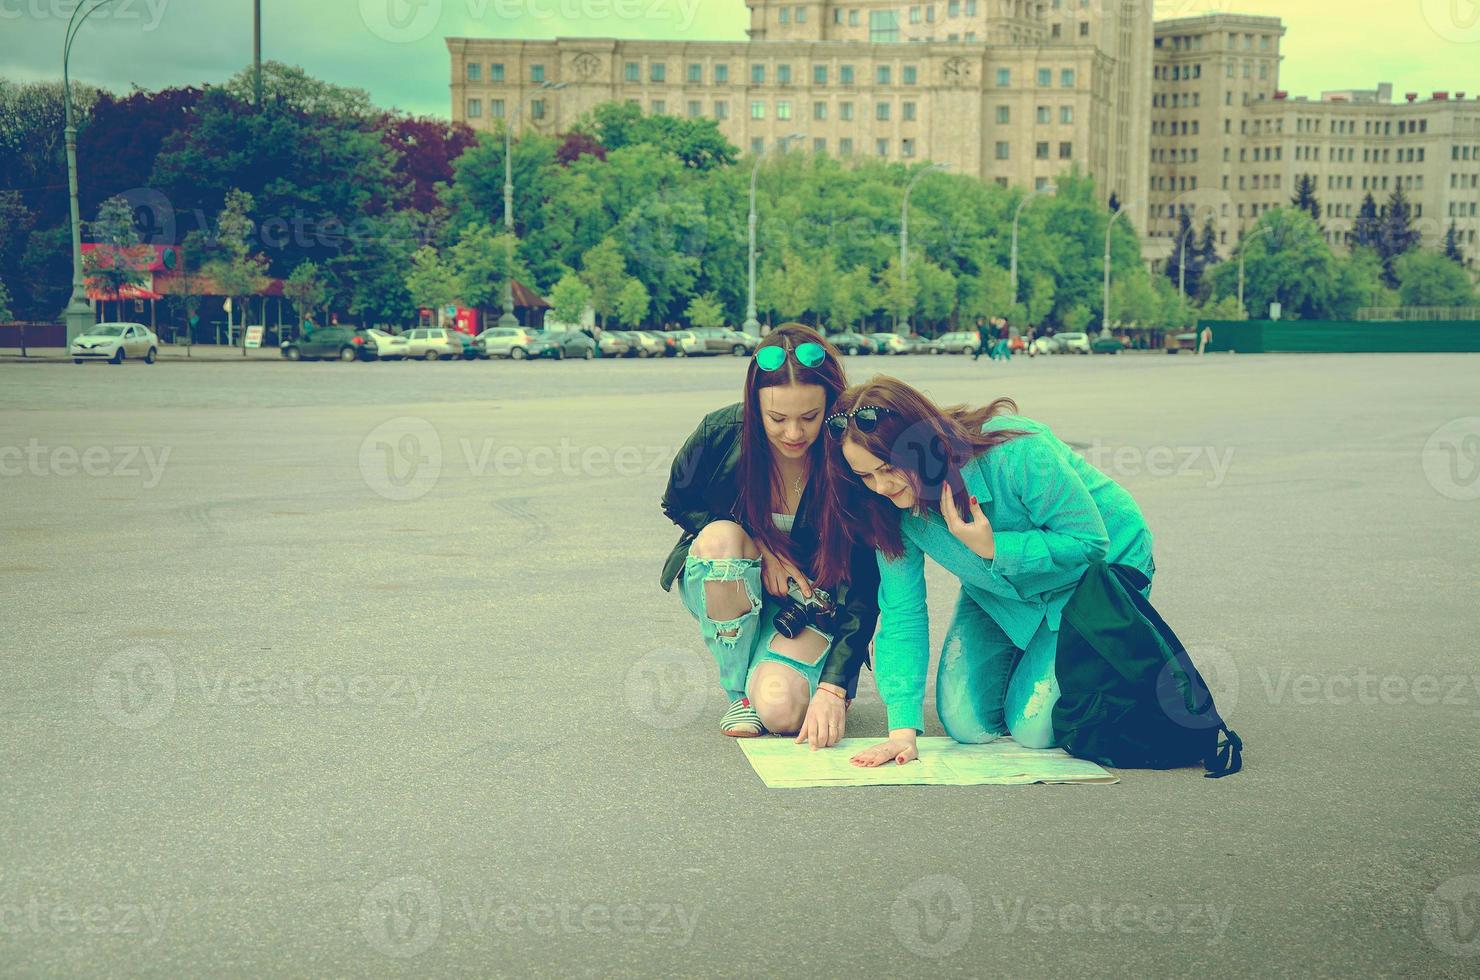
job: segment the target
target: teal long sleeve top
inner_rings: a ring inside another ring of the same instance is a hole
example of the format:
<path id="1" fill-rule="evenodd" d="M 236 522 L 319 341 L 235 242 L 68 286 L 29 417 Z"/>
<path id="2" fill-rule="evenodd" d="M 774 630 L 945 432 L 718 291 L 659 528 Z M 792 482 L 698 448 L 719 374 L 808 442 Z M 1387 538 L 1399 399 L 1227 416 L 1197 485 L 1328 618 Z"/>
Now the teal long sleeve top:
<path id="1" fill-rule="evenodd" d="M 976 496 L 994 531 L 995 558 L 983 560 L 953 535 L 939 514 L 900 512 L 904 554 L 892 561 L 880 552 L 879 626 L 874 645 L 877 684 L 886 707 L 891 730 L 907 728 L 923 731 L 923 702 L 930 657 L 924 557 L 928 555 L 960 580 L 965 593 L 986 611 L 1016 646 L 1023 649 L 1044 622 L 1057 631 L 1063 608 L 1089 565 L 1100 560 L 1131 565 L 1150 575 L 1152 538 L 1140 509 L 1130 494 L 1037 422 L 1018 416 L 999 416 L 985 422 L 982 430 L 1009 429 L 1028 433 L 997 446 L 968 462 L 960 472 L 967 490 Z"/>

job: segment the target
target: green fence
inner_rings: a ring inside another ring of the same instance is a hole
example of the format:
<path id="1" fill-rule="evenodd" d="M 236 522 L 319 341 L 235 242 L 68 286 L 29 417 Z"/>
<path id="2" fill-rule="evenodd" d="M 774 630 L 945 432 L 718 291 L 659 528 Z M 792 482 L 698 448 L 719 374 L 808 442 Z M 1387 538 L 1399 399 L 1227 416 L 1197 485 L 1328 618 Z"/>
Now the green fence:
<path id="1" fill-rule="evenodd" d="M 1208 351 L 1236 351 L 1241 353 L 1308 352 L 1372 353 L 1385 352 L 1480 352 L 1480 321 L 1199 321 L 1198 328 L 1210 327 L 1214 333 Z"/>

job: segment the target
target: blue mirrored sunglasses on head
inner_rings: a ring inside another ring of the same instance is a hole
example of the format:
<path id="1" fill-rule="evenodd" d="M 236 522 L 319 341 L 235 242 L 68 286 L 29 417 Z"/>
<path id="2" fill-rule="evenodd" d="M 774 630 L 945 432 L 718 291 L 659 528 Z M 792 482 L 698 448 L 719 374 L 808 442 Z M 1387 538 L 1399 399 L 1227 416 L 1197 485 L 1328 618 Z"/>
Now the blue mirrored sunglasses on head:
<path id="1" fill-rule="evenodd" d="M 776 344 L 760 348 L 755 355 L 755 361 L 760 369 L 767 372 L 779 369 L 785 362 L 789 349 Z M 814 342 L 807 342 L 799 345 L 791 352 L 799 364 L 808 368 L 814 368 L 826 359 L 826 351 L 822 345 Z"/>

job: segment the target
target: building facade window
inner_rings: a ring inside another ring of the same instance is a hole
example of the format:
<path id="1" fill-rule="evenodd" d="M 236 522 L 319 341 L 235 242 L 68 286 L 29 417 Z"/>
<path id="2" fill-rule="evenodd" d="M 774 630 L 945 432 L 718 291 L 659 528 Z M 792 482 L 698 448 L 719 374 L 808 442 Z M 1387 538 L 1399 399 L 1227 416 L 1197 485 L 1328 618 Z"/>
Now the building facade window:
<path id="1" fill-rule="evenodd" d="M 904 85 L 912 86 L 917 84 L 918 78 L 918 70 L 916 66 L 905 66 L 902 70 L 902 81 Z"/>
<path id="2" fill-rule="evenodd" d="M 540 99 L 530 101 L 530 112 L 531 118 L 538 120 L 546 118 L 546 105 L 545 100 Z"/>
<path id="3" fill-rule="evenodd" d="M 779 65 L 776 70 L 777 72 L 777 85 L 790 85 L 792 80 L 790 65 Z"/>
<path id="4" fill-rule="evenodd" d="M 503 99 L 490 100 L 490 117 L 502 119 L 505 114 L 505 104 Z"/>
<path id="5" fill-rule="evenodd" d="M 827 65 L 814 65 L 813 70 L 813 85 L 824 86 L 828 83 L 829 72 Z"/>
<path id="6" fill-rule="evenodd" d="M 766 76 L 766 70 L 764 64 L 753 64 L 751 67 L 751 83 L 755 85 L 761 85 L 765 84 Z"/>
<path id="7" fill-rule="evenodd" d="M 852 156 L 853 152 L 853 139 L 844 137 L 846 138 L 840 138 L 838 149 L 840 157 L 845 157 Z"/>
<path id="8" fill-rule="evenodd" d="M 890 66 L 877 66 L 876 71 L 876 83 L 879 85 L 890 85 L 892 73 Z"/>
<path id="9" fill-rule="evenodd" d="M 822 121 L 827 119 L 827 103 L 823 102 L 813 102 L 813 119 Z"/>
<path id="10" fill-rule="evenodd" d="M 1037 85 L 1040 87 L 1050 87 L 1052 84 L 1052 69 L 1042 68 L 1037 71 Z"/>
<path id="11" fill-rule="evenodd" d="M 546 81 L 545 66 L 541 64 L 531 65 L 531 82 L 541 84 Z"/>
<path id="12" fill-rule="evenodd" d="M 482 115 L 482 100 L 477 98 L 469 98 L 467 101 L 467 116 L 470 118 L 480 118 Z"/>
<path id="13" fill-rule="evenodd" d="M 501 83 L 505 81 L 505 66 L 501 63 L 495 63 L 490 65 L 489 78 L 489 82 Z"/>
<path id="14" fill-rule="evenodd" d="M 472 82 L 481 81 L 481 65 L 478 63 L 467 63 L 467 80 Z"/>
<path id="15" fill-rule="evenodd" d="M 996 122 L 999 124 L 1009 124 L 1011 112 L 1009 106 L 1001 105 L 996 107 Z"/>
<path id="16" fill-rule="evenodd" d="M 1062 69 L 1060 76 L 1060 86 L 1064 88 L 1074 88 L 1076 77 L 1075 69 Z"/>
<path id="17" fill-rule="evenodd" d="M 1005 141 L 998 141 L 995 145 L 995 159 L 1002 161 L 1007 161 L 1010 157 L 1010 144 Z"/>
<path id="18" fill-rule="evenodd" d="M 728 101 L 721 100 L 714 103 L 714 116 L 716 120 L 720 121 L 728 119 L 729 115 L 728 109 L 729 105 Z"/>
<path id="19" fill-rule="evenodd" d="M 703 73 L 703 68 L 702 64 L 694 64 L 690 63 L 687 68 L 687 79 L 690 84 L 698 84 L 702 83 Z"/>
<path id="20" fill-rule="evenodd" d="M 854 84 L 855 77 L 854 66 L 850 65 L 841 65 L 839 71 L 839 76 L 840 84 L 846 86 L 850 86 Z"/>
<path id="21" fill-rule="evenodd" d="M 876 120 L 881 121 L 888 121 L 890 118 L 890 103 L 886 102 L 878 102 L 876 105 Z"/>
<path id="22" fill-rule="evenodd" d="M 757 120 L 761 120 L 765 118 L 765 105 L 764 101 L 756 100 L 751 102 L 751 118 Z"/>
<path id="23" fill-rule="evenodd" d="M 902 103 L 902 119 L 905 121 L 915 121 L 917 117 L 917 104 L 912 101 L 907 101 Z"/>
<path id="24" fill-rule="evenodd" d="M 777 120 L 790 120 L 792 117 L 792 104 L 788 101 L 779 101 L 777 104 Z"/>
<path id="25" fill-rule="evenodd" d="M 898 10 L 871 10 L 869 13 L 870 43 L 896 43 L 900 40 L 899 15 Z"/>
<path id="26" fill-rule="evenodd" d="M 996 72 L 996 83 L 997 87 L 1011 87 L 1011 70 L 1008 68 L 999 68 Z"/>
<path id="27" fill-rule="evenodd" d="M 879 157 L 887 157 L 889 153 L 889 140 L 884 138 L 876 139 L 876 152 Z"/>
<path id="28" fill-rule="evenodd" d="M 714 65 L 714 80 L 717 85 L 727 84 L 729 80 L 728 65 L 726 64 Z"/>
<path id="29" fill-rule="evenodd" d="M 629 83 L 640 83 L 640 64 L 637 62 L 626 62 L 624 68 L 624 73 L 625 81 Z"/>
<path id="30" fill-rule="evenodd" d="M 844 121 L 851 121 L 855 118 L 854 113 L 854 103 L 850 102 L 840 102 L 840 119 Z"/>

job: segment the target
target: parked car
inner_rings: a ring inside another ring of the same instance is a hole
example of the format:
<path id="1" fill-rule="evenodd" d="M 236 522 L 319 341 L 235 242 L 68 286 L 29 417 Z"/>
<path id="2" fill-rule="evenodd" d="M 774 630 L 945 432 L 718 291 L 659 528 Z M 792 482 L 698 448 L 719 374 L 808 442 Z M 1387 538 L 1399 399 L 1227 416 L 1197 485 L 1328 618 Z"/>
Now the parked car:
<path id="1" fill-rule="evenodd" d="M 149 365 L 156 361 L 159 339 L 146 325 L 130 322 L 98 323 L 73 340 L 69 349 L 75 363 L 80 364 L 85 360 L 106 360 L 117 365 L 129 358 L 138 358 Z"/>
<path id="2" fill-rule="evenodd" d="M 911 333 L 903 337 L 906 347 L 904 353 L 911 354 L 943 354 L 944 350 L 936 340 L 925 337 L 916 333 Z"/>
<path id="3" fill-rule="evenodd" d="M 373 328 L 363 331 L 368 340 L 366 354 L 372 354 L 378 360 L 405 359 L 407 355 L 408 343 L 404 336 L 395 335 Z"/>
<path id="4" fill-rule="evenodd" d="M 872 340 L 867 336 L 851 331 L 846 331 L 833 334 L 828 337 L 829 341 L 846 354 L 854 356 L 870 354 L 874 353 L 874 345 Z"/>
<path id="5" fill-rule="evenodd" d="M 1059 353 L 1059 348 L 1055 336 L 1042 336 L 1035 338 L 1032 342 L 1032 346 L 1036 353 L 1044 355 Z"/>
<path id="6" fill-rule="evenodd" d="M 450 338 L 463 347 L 459 356 L 465 360 L 490 359 L 483 341 L 460 331 L 451 331 Z"/>
<path id="7" fill-rule="evenodd" d="M 753 334 L 740 330 L 734 331 L 748 347 L 748 352 L 753 354 L 759 346 L 761 342 L 761 338 Z"/>
<path id="8" fill-rule="evenodd" d="M 280 344 L 280 354 L 288 360 L 338 359 L 344 362 L 374 358 L 375 342 L 368 335 L 368 331 L 339 326 L 324 326 L 313 330 L 303 336 Z"/>
<path id="9" fill-rule="evenodd" d="M 904 337 L 896 333 L 890 332 L 879 332 L 869 335 L 869 339 L 874 343 L 875 352 L 881 355 L 899 355 L 909 353 L 909 345 Z"/>
<path id="10" fill-rule="evenodd" d="M 671 354 L 671 339 L 659 334 L 645 331 L 627 331 L 625 336 L 632 348 L 632 356 L 647 358 L 667 355 Z"/>
<path id="11" fill-rule="evenodd" d="M 541 337 L 542 344 L 538 352 L 531 351 L 531 357 L 547 358 L 559 360 L 570 357 L 590 360 L 596 357 L 597 343 L 584 333 L 577 331 L 547 331 Z"/>
<path id="12" fill-rule="evenodd" d="M 1091 353 L 1091 345 L 1088 335 L 1083 332 L 1063 332 L 1055 335 L 1055 339 L 1061 353 L 1068 353 L 1087 354 Z"/>
<path id="13" fill-rule="evenodd" d="M 1193 332 L 1187 332 L 1174 335 L 1168 333 L 1164 342 L 1166 352 L 1173 355 L 1183 349 L 1194 353 L 1197 348 L 1197 334 Z"/>
<path id="14" fill-rule="evenodd" d="M 975 331 L 954 331 L 943 335 L 935 342 L 943 352 L 951 354 L 965 354 L 976 350 L 979 346 L 979 340 Z"/>
<path id="15" fill-rule="evenodd" d="M 405 334 L 408 342 L 407 358 L 418 357 L 425 360 L 434 360 L 464 356 L 464 346 L 454 335 L 461 332 L 451 328 L 417 327 Z"/>
<path id="16" fill-rule="evenodd" d="M 759 343 L 759 339 L 751 340 L 748 335 L 731 329 L 721 327 L 719 328 L 697 328 L 690 332 L 703 344 L 703 353 L 719 355 L 728 353 L 737 356 L 744 356 L 752 352 Z"/>
<path id="17" fill-rule="evenodd" d="M 535 348 L 543 344 L 539 331 L 521 327 L 495 327 L 484 330 L 479 336 L 489 357 L 507 358 L 515 360 L 523 360 L 530 356 Z"/>
<path id="18" fill-rule="evenodd" d="M 697 336 L 695 331 L 679 331 L 671 334 L 676 346 L 676 356 L 682 357 L 693 356 L 698 356 L 706 353 L 705 342 Z"/>
<path id="19" fill-rule="evenodd" d="M 631 345 L 620 332 L 603 330 L 598 344 L 601 357 L 623 357 L 628 355 L 632 349 Z"/>
<path id="20" fill-rule="evenodd" d="M 1101 337 L 1094 340 L 1091 344 L 1091 352 L 1097 354 L 1117 354 L 1124 349 L 1124 343 L 1120 338 L 1112 337 Z"/>

